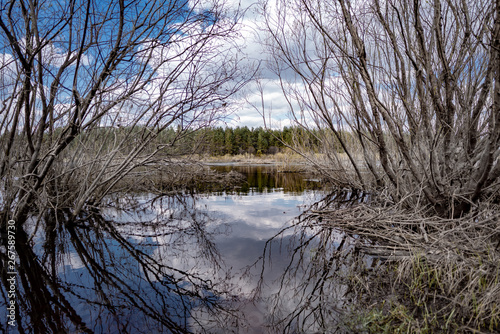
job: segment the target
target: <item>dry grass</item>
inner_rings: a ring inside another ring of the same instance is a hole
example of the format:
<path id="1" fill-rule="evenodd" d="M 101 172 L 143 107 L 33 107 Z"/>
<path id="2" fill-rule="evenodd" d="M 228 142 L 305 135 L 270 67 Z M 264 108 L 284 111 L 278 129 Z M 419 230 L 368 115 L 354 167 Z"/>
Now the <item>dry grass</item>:
<path id="1" fill-rule="evenodd" d="M 498 206 L 487 205 L 461 219 L 445 219 L 437 217 L 427 217 L 420 212 L 411 212 L 399 210 L 394 207 L 375 207 L 365 204 L 359 204 L 353 207 L 313 212 L 312 214 L 322 218 L 322 223 L 348 234 L 355 240 L 353 254 L 360 254 L 346 275 L 350 278 L 354 293 L 358 298 L 359 305 L 356 326 L 356 331 L 377 333 L 381 332 L 434 333 L 438 332 L 477 333 L 491 333 L 500 331 L 500 211 Z M 374 260 L 366 262 L 366 254 Z"/>
<path id="2" fill-rule="evenodd" d="M 288 162 L 305 163 L 304 159 L 299 155 L 290 151 L 273 154 L 266 154 L 256 155 L 247 153 L 243 154 L 231 155 L 227 154 L 223 156 L 209 156 L 207 155 L 194 157 L 193 159 L 198 159 L 204 162 L 240 162 L 263 163 L 273 163 Z"/>
<path id="3" fill-rule="evenodd" d="M 286 151 L 270 155 L 255 155 L 246 153 L 246 154 L 215 156 L 200 156 L 192 158 L 205 163 L 226 163 L 230 164 L 253 165 L 268 164 L 278 166 L 279 170 L 283 172 L 299 172 L 307 169 L 306 160 L 299 155 L 290 151 Z"/>

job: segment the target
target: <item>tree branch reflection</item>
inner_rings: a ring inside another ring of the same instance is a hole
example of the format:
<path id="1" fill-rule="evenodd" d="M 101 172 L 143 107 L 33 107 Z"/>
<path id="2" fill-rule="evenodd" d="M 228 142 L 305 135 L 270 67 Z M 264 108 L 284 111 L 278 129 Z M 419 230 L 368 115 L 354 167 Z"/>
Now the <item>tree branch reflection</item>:
<path id="1" fill-rule="evenodd" d="M 221 266 L 221 259 L 213 240 L 214 235 L 225 231 L 209 226 L 213 219 L 207 211 L 195 210 L 196 198 L 182 195 L 175 196 L 133 196 L 109 199 L 106 207 L 98 212 L 88 212 L 73 221 L 68 220 L 69 212 L 49 210 L 35 232 L 35 221 L 24 228 L 18 227 L 16 238 L 16 249 L 18 256 L 18 285 L 16 322 L 20 333 L 56 333 L 67 332 L 102 333 L 143 333 L 160 332 L 185 333 L 190 331 L 190 321 L 197 321 L 193 317 L 193 310 L 201 308 L 206 311 L 220 314 L 225 312 L 223 297 L 229 296 L 226 286 L 219 280 L 210 279 Z M 5 309 L 8 302 L 6 274 L 5 269 L 2 273 L 2 296 L 0 310 Z M 0 253 L 1 260 L 5 268 L 7 256 L 2 247 Z M 28 234 L 36 232 L 31 241 Z"/>
<path id="2" fill-rule="evenodd" d="M 354 250 L 348 236 L 322 222 L 321 218 L 314 213 L 323 208 L 339 208 L 366 200 L 367 196 L 364 192 L 339 191 L 329 195 L 314 204 L 294 221 L 292 225 L 284 228 L 272 238 L 267 241 L 261 261 L 261 271 L 259 285 L 255 292 L 255 298 L 261 299 L 264 295 L 271 295 L 264 301 L 270 305 L 270 313 L 268 321 L 268 326 L 278 333 L 316 332 L 327 333 L 343 332 L 342 317 L 349 302 L 346 298 L 349 285 L 345 273 L 345 262 L 340 260 L 350 256 Z M 276 246 L 281 244 L 286 237 L 292 240 L 285 243 L 289 245 L 290 259 L 284 271 L 278 279 L 278 289 L 270 294 L 265 289 L 265 271 L 272 266 L 271 254 Z"/>

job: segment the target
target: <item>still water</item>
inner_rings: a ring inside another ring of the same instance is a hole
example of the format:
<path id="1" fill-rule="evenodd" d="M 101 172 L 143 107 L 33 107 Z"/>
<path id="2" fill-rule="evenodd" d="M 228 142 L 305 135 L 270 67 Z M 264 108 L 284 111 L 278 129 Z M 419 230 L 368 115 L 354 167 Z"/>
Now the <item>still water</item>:
<path id="1" fill-rule="evenodd" d="M 298 317 L 294 317 L 311 285 L 304 272 L 320 244 L 313 229 L 298 236 L 295 227 L 302 212 L 326 196 L 318 181 L 299 173 L 278 173 L 273 166 L 211 166 L 219 172 L 237 171 L 245 176 L 246 181 L 230 190 L 222 192 L 203 192 L 165 195 L 149 194 L 129 194 L 108 198 L 106 205 L 99 212 L 72 222 L 65 221 L 63 213 L 31 222 L 25 231 L 18 231 L 18 264 L 15 326 L 10 326 L 5 315 L 0 322 L 0 332 L 19 333 L 277 333 L 286 328 L 292 332 Z M 0 314 L 6 315 L 8 282 L 3 281 Z"/>

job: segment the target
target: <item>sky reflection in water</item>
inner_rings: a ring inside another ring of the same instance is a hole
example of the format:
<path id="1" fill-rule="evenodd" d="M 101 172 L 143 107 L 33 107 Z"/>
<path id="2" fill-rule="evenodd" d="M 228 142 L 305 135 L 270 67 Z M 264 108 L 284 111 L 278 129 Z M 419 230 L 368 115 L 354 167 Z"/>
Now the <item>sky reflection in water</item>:
<path id="1" fill-rule="evenodd" d="M 303 175 L 278 173 L 270 167 L 233 167 L 247 176 L 247 182 L 233 192 L 200 194 L 193 196 L 165 196 L 159 197 L 149 194 L 111 198 L 99 219 L 83 220 L 74 224 L 52 223 L 36 232 L 30 247 L 20 247 L 20 266 L 19 303 L 24 304 L 18 317 L 18 326 L 29 332 L 56 332 L 61 329 L 67 332 L 126 333 L 182 332 L 186 327 L 192 331 L 201 331 L 202 327 L 212 333 L 238 329 L 240 333 L 261 333 L 266 322 L 265 296 L 277 292 L 280 286 L 274 282 L 290 262 L 288 247 L 293 235 L 293 230 L 282 233 L 281 239 L 270 248 L 271 252 L 265 259 L 269 264 L 263 272 L 262 297 L 251 302 L 261 273 L 262 262 L 258 262 L 268 239 L 272 238 L 302 212 L 303 207 L 320 199 L 323 194 L 315 189 L 317 183 L 305 181 Z M 223 310 L 236 307 L 235 315 L 244 315 L 245 319 L 239 320 Z M 34 223 L 20 239 L 20 243 L 35 230 Z M 41 313 L 36 309 L 45 303 L 52 304 Z M 42 280 L 41 291 L 36 291 L 34 281 Z M 4 298 L 0 307 L 0 314 L 6 314 Z M 226 172 L 229 167 L 213 167 Z M 2 329 L 6 329 L 6 323 L 2 320 Z M 44 298 L 36 297 L 39 292 Z M 9 333 L 17 333 L 10 328 Z"/>

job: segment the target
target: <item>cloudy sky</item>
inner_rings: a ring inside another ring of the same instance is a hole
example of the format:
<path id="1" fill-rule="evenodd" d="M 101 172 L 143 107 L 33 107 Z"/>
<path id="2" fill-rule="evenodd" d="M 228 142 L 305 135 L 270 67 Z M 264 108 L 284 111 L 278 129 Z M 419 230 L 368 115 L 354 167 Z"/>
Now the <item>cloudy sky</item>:
<path id="1" fill-rule="evenodd" d="M 261 7 L 256 0 L 231 0 L 233 8 L 240 6 L 246 12 L 241 23 L 241 33 L 238 43 L 241 47 L 244 58 L 245 56 L 244 66 L 254 67 L 259 66 L 258 81 L 250 83 L 244 90 L 245 96 L 240 98 L 237 102 L 237 112 L 229 118 L 228 125 L 232 127 L 239 126 L 257 127 L 264 126 L 275 128 L 280 128 L 291 125 L 288 114 L 290 109 L 287 101 L 284 97 L 279 84 L 279 78 L 267 68 L 268 55 L 266 49 L 260 42 L 266 38 L 266 34 L 262 31 L 263 23 L 263 18 L 260 13 Z"/>
<path id="2" fill-rule="evenodd" d="M 277 76 L 267 69 L 268 54 L 260 41 L 265 40 L 265 34 L 262 30 L 264 21 L 259 12 L 261 7 L 256 0 L 228 0 L 228 5 L 235 9 L 239 8 L 245 13 L 241 21 L 240 34 L 235 44 L 239 46 L 233 50 L 229 49 L 219 52 L 223 55 L 236 52 L 243 68 L 248 68 L 248 73 L 253 73 L 252 69 L 259 68 L 258 76 L 259 80 L 249 83 L 234 102 L 233 106 L 234 113 L 230 115 L 222 125 L 227 125 L 231 127 L 242 126 L 254 127 L 265 126 L 273 128 L 279 128 L 290 125 L 289 116 L 289 106 L 281 91 Z M 55 44 L 48 44 L 43 58 L 56 70 L 67 56 L 66 52 Z M 12 82 L 16 82 L 15 59 L 7 52 L 13 52 L 7 47 L 0 50 L 0 66 L 3 76 L 12 72 Z M 209 7 L 211 2 L 220 0 L 189 0 L 192 7 L 202 10 L 205 6 Z M 112 93 L 107 99 L 112 100 L 123 92 L 119 80 L 112 91 Z M 83 65 L 93 64 L 92 55 L 84 54 Z M 170 60 L 161 68 L 170 71 L 177 63 Z M 147 87 L 148 97 L 155 94 L 155 82 Z M 55 110 L 67 110 L 70 106 L 60 101 Z M 116 113 L 110 112 L 105 122 L 112 122 L 116 117 Z M 117 112 L 122 112 L 121 105 L 116 107 Z M 169 55 L 161 55 L 157 59 L 163 59 Z M 182 55 L 182 52 L 176 49 L 177 54 Z M 183 43 L 177 43 L 178 47 L 182 47 Z M 189 42 L 184 34 L 182 38 Z M 11 91 L 6 91 L 6 95 L 10 95 Z M 180 57 L 176 62 L 183 61 Z M 127 119 L 123 114 L 120 118 Z M 83 84 L 88 83 L 84 79 Z M 159 53 L 162 48 L 158 48 Z M 70 93 L 67 98 L 71 98 Z"/>

